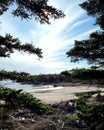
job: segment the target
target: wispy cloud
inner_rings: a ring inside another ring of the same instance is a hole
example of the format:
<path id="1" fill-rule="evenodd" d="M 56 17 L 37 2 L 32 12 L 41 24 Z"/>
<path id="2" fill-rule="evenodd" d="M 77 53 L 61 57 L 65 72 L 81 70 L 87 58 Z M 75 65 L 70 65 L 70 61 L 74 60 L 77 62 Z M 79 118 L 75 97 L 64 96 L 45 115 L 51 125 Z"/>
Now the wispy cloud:
<path id="1" fill-rule="evenodd" d="M 88 19 L 81 20 L 77 22 L 76 22 L 69 28 L 67 32 L 69 32 L 73 30 L 75 28 L 82 25 L 83 24 L 90 21 L 91 19 L 88 18 Z"/>
<path id="2" fill-rule="evenodd" d="M 37 42 L 39 47 L 42 49 L 44 58 L 40 60 L 38 60 L 37 56 L 26 54 L 28 53 L 21 53 L 17 52 L 11 55 L 11 57 L 9 60 L 8 58 L 4 59 L 2 57 L 1 64 L 1 68 L 6 68 L 12 70 L 16 70 L 29 72 L 34 73 L 57 73 L 64 70 L 69 69 L 70 69 L 76 66 L 76 64 L 71 64 L 69 60 L 69 59 L 66 58 L 66 54 L 65 54 L 68 49 L 71 49 L 68 47 L 74 44 L 74 40 L 82 40 L 88 38 L 88 35 L 92 32 L 97 30 L 98 28 L 91 25 L 89 22 L 93 20 L 86 15 L 85 17 L 85 12 L 77 5 L 85 0 L 79 0 L 71 1 L 67 0 L 64 2 L 60 3 L 60 0 L 56 0 L 58 1 L 55 3 L 54 1 L 54 5 L 56 4 L 56 7 L 60 6 L 60 9 L 63 9 L 66 15 L 66 17 L 65 18 L 54 21 L 53 21 L 51 25 L 41 25 L 37 24 L 35 25 L 33 24 L 33 20 L 28 24 L 25 23 L 27 28 L 22 28 L 22 23 L 20 29 L 18 23 L 15 27 L 12 22 L 7 21 L 8 18 L 2 18 L 3 23 L 3 27 L 1 31 L 2 33 L 9 32 L 17 36 L 18 35 L 22 40 L 23 41 L 30 41 Z M 88 27 L 90 28 L 85 28 L 86 25 L 90 26 Z M 52 4 L 53 0 L 50 0 L 51 2 Z M 35 27 L 32 26 L 34 25 Z"/>
<path id="3" fill-rule="evenodd" d="M 49 33 L 44 34 L 44 37 L 42 37 L 40 42 L 40 46 L 43 50 L 45 57 L 48 53 L 49 56 L 51 53 L 55 53 L 61 49 L 66 45 L 63 43 L 64 41 L 63 42 L 64 38 L 62 41 L 62 37 L 57 36 L 60 35 L 58 34 L 62 32 L 63 33 L 63 37 L 64 37 L 64 33 L 66 32 L 63 32 L 66 27 L 81 16 L 84 14 L 79 10 L 76 14 L 71 17 L 72 16 L 68 16 L 63 19 L 60 19 L 62 20 L 56 22 L 54 26 Z M 82 22 L 78 23 L 72 27 L 74 28 L 74 26 L 78 26 L 78 24 L 81 24 L 80 25 L 86 21 L 84 21 Z"/>

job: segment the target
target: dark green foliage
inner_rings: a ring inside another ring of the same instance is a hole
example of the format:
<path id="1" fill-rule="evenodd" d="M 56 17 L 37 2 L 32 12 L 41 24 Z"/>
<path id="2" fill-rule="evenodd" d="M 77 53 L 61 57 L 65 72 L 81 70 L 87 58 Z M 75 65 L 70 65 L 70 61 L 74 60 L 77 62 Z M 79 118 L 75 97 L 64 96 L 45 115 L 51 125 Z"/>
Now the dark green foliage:
<path id="1" fill-rule="evenodd" d="M 80 68 L 82 69 L 75 68 L 77 69 L 73 69 L 69 71 L 64 71 L 60 74 L 64 74 L 65 78 L 64 77 L 64 81 L 71 82 L 75 82 L 90 83 L 94 83 L 103 84 L 104 82 L 104 70 L 100 70 L 90 69 Z"/>
<path id="2" fill-rule="evenodd" d="M 10 79 L 17 82 L 23 82 L 28 81 L 26 82 L 30 81 L 30 74 L 29 73 L 21 72 L 19 73 L 15 71 L 11 72 L 3 70 L 1 70 L 0 73 L 0 80 L 6 79 Z M 31 81 L 34 81 L 32 79 L 31 77 Z"/>
<path id="3" fill-rule="evenodd" d="M 102 31 L 98 32 L 95 32 L 91 34 L 90 35 L 89 39 L 88 40 L 76 41 L 75 42 L 75 46 L 70 50 L 66 53 L 68 57 L 71 57 L 71 61 L 74 62 L 85 59 L 86 60 L 91 64 L 97 67 L 103 67 L 104 65 L 104 32 Z M 104 6 L 104 1 L 102 0 L 87 0 L 87 1 L 83 3 L 80 5 L 83 9 L 87 11 L 87 14 L 95 17 L 96 19 L 96 24 L 98 24 L 101 28 L 102 29 L 104 30 L 104 8 L 103 4 Z"/>
<path id="4" fill-rule="evenodd" d="M 13 0 L 0 0 L 0 15 L 1 15 L 6 11 L 7 11 L 9 5 L 12 4 Z"/>
<path id="5" fill-rule="evenodd" d="M 98 18 L 97 17 L 96 24 L 100 25 L 100 26 L 104 31 L 104 23 L 103 25 L 104 21 L 103 23 L 104 19 L 104 14 L 102 15 Z"/>
<path id="6" fill-rule="evenodd" d="M 24 44 L 20 44 L 22 43 L 18 40 L 20 39 L 14 38 L 10 35 L 8 34 L 7 33 L 5 37 L 1 36 L 0 37 L 0 56 L 3 57 L 9 57 L 12 52 L 13 54 L 15 50 L 27 52 L 30 54 L 35 54 L 40 58 L 42 58 L 42 54 L 41 49 L 37 48 L 36 48 L 31 44 L 30 43 Z"/>
<path id="7" fill-rule="evenodd" d="M 19 112 L 20 111 L 22 111 L 23 116 L 24 115 L 25 119 L 26 122 L 26 120 L 30 121 L 34 114 L 34 118 L 36 116 L 40 116 L 40 117 L 44 115 L 46 116 L 47 114 L 47 116 L 53 114 L 54 114 L 55 110 L 50 106 L 47 105 L 43 103 L 38 99 L 33 97 L 32 95 L 28 93 L 22 92 L 22 90 L 13 90 L 8 88 L 4 88 L 0 86 L 0 100 L 5 102 L 4 104 L 1 104 L 1 101 L 0 104 L 0 129 L 3 129 L 14 130 L 14 128 L 18 127 L 23 125 L 23 122 L 19 121 L 17 121 L 17 118 L 22 117 L 21 113 L 20 115 Z M 27 115 L 29 119 L 28 120 L 25 116 L 25 114 Z M 16 118 L 15 116 L 16 114 L 17 116 Z"/>
<path id="8" fill-rule="evenodd" d="M 73 69 L 69 71 L 64 71 L 60 73 L 62 74 L 55 74 L 39 75 L 30 75 L 29 73 L 21 72 L 15 72 L 17 71 L 10 72 L 3 70 L 0 71 L 0 80 L 10 79 L 11 80 L 18 82 L 24 83 L 41 84 L 41 83 L 45 84 L 49 84 L 53 83 L 52 84 L 64 82 L 82 82 L 86 81 L 88 83 L 92 82 L 93 83 L 100 83 L 98 84 L 104 83 L 104 70 L 87 69 L 84 68 L 80 69 L 76 69 L 78 68 L 74 69 Z"/>
<path id="9" fill-rule="evenodd" d="M 21 17 L 23 19 L 32 19 L 30 18 L 35 17 L 35 20 L 39 21 L 41 23 L 48 23 L 48 24 L 50 23 L 49 20 L 52 16 L 54 19 L 58 19 L 61 18 L 65 16 L 63 12 L 53 7 L 48 5 L 48 0 L 4 0 L 6 1 L 2 0 L 0 2 L 0 14 L 2 14 L 6 11 L 7 11 L 11 4 L 16 4 L 17 6 L 17 8 L 12 12 L 14 16 Z"/>
<path id="10" fill-rule="evenodd" d="M 96 17 L 96 24 L 100 25 L 101 28 L 104 29 L 104 23 L 103 25 L 104 21 L 104 1 L 102 0 L 89 0 L 79 5 L 85 10 L 86 10 L 87 14 L 92 16 Z"/>
<path id="11" fill-rule="evenodd" d="M 50 22 L 49 23 L 50 18 L 59 19 L 59 18 L 63 18 L 65 16 L 63 12 L 53 7 L 48 5 L 48 0 L 0 0 L 0 15 L 4 15 L 2 14 L 9 9 L 12 4 L 15 4 L 16 9 L 12 12 L 13 15 L 18 17 L 18 16 L 22 18 L 23 19 L 32 19 L 32 17 L 35 17 L 35 20 L 39 21 L 41 23 L 45 23 L 49 24 Z M 0 56 L 3 57 L 9 57 L 11 53 L 14 53 L 14 50 L 22 51 L 27 52 L 31 54 L 35 54 L 40 58 L 42 58 L 42 54 L 41 49 L 37 48 L 36 49 L 33 45 L 29 43 L 25 44 L 21 44 L 21 43 L 17 38 L 13 38 L 10 34 L 7 34 L 5 37 L 1 36 L 0 37 Z M 16 6 L 17 4 L 17 8 Z"/>
<path id="12" fill-rule="evenodd" d="M 95 104 L 89 105 L 85 103 L 83 103 L 80 101 L 77 106 L 77 108 L 79 111 L 78 116 L 81 122 L 82 120 L 85 124 L 86 122 L 86 127 L 90 128 L 92 130 L 99 130 L 99 129 L 103 130 L 104 128 L 104 123 L 103 125 L 104 117 L 104 104 L 96 105 Z"/>
<path id="13" fill-rule="evenodd" d="M 72 76 L 70 72 L 71 71 L 65 71 L 61 72 L 61 74 L 62 75 L 65 82 L 71 82 L 72 80 Z"/>
<path id="14" fill-rule="evenodd" d="M 29 73 L 21 72 L 20 73 L 15 71 L 11 72 L 5 71 L 6 70 L 1 70 L 0 73 L 0 80 L 10 79 L 17 82 L 21 82 L 26 83 L 24 82 L 28 83 L 32 83 L 33 84 L 34 83 L 39 84 L 44 83 L 45 84 L 49 84 L 55 82 L 53 83 L 61 82 L 65 80 L 65 77 L 62 75 L 58 74 L 54 74 L 40 75 L 30 75 Z"/>
<path id="15" fill-rule="evenodd" d="M 0 87 L 0 99 L 5 101 L 5 108 L 8 109 L 14 109 L 23 108 L 28 109 L 35 113 L 40 114 L 53 114 L 54 112 L 54 110 L 50 107 L 42 103 L 39 99 L 35 98 L 30 94 L 28 93 L 22 92 L 22 90 L 14 90 L 7 88 Z"/>
<path id="16" fill-rule="evenodd" d="M 83 69 L 73 69 L 70 71 L 71 73 L 72 78 L 75 79 L 88 80 L 93 79 L 91 80 L 97 79 L 95 80 L 100 79 L 98 80 L 103 79 L 104 79 L 104 71 L 102 70 L 97 70 L 87 69 L 81 68 Z"/>
<path id="17" fill-rule="evenodd" d="M 97 32 L 90 34 L 90 39 L 81 41 L 75 41 L 75 45 L 72 49 L 67 52 L 68 57 L 71 57 L 71 61 L 74 62 L 85 59 L 87 60 L 89 64 L 94 64 L 96 66 L 103 66 L 104 64 L 104 32 L 100 33 L 102 32 Z"/>

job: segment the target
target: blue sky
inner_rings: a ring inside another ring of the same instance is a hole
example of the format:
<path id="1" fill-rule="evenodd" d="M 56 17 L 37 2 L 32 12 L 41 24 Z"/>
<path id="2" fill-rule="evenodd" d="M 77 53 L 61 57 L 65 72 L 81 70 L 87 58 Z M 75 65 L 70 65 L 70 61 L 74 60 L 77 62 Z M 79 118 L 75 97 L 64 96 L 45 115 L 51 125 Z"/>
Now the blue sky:
<path id="1" fill-rule="evenodd" d="M 77 40 L 82 40 L 87 39 L 90 33 L 95 31 L 99 29 L 98 26 L 94 26 L 95 21 L 93 17 L 87 16 L 87 15 L 85 11 L 79 7 L 79 4 L 84 2 L 86 0 L 73 0 L 75 1 L 69 0 L 64 0 L 66 1 L 60 0 L 49 0 L 49 4 L 52 5 L 57 8 L 64 11 L 65 15 L 66 15 L 65 18 L 57 20 L 51 19 L 51 25 L 41 24 L 33 19 L 28 21 L 26 20 L 21 20 L 20 18 L 14 17 L 13 17 L 11 13 L 11 9 L 7 12 L 3 14 L 5 15 L 0 16 L 0 21 L 2 21 L 0 30 L 0 35 L 4 35 L 7 33 L 9 33 L 15 37 L 19 38 L 22 43 L 24 43 L 28 42 L 33 44 L 37 47 L 41 47 L 43 54 L 43 59 L 38 60 L 37 56 L 31 55 L 27 53 L 19 52 L 16 51 L 15 53 L 11 55 L 11 58 L 0 58 L 0 69 L 4 69 L 9 71 L 13 71 L 15 70 L 19 72 L 22 71 L 27 72 L 33 74 L 44 74 L 55 73 L 59 73 L 65 70 L 69 70 L 73 68 L 89 67 L 86 61 L 78 62 L 80 63 L 70 63 L 70 58 L 67 58 L 66 53 L 68 50 L 74 46 L 74 41 Z"/>

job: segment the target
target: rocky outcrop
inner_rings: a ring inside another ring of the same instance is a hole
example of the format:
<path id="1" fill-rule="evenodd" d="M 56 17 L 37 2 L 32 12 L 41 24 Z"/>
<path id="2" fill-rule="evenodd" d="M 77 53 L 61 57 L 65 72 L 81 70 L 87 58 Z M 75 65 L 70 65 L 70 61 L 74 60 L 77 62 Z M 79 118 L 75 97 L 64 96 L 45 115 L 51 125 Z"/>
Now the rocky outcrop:
<path id="1" fill-rule="evenodd" d="M 46 119 L 41 119 L 43 120 L 36 122 L 38 123 L 31 123 L 30 121 L 28 122 L 25 121 L 21 123 L 25 124 L 22 126 L 18 126 L 20 127 L 13 129 L 16 130 L 56 130 L 56 127 L 54 123 L 53 122 Z"/>
<path id="2" fill-rule="evenodd" d="M 51 105 L 55 110 L 55 111 L 54 115 L 49 115 L 45 114 L 43 115 L 39 115 L 35 113 L 32 113 L 30 110 L 26 109 L 18 109 L 10 112 L 10 113 L 3 115 L 2 119 L 4 119 L 7 126 L 8 121 L 12 121 L 11 128 L 14 130 L 79 130 L 76 128 L 71 128 L 73 123 L 74 122 L 71 122 L 68 118 L 69 115 L 74 113 L 71 112 L 73 111 L 69 112 L 67 109 L 67 105 L 69 101 L 64 101 L 66 102 L 59 102 L 61 103 Z M 74 124 L 76 123 L 75 121 Z M 2 126 L 1 128 L 3 128 Z M 9 130 L 8 128 L 7 130 Z"/>

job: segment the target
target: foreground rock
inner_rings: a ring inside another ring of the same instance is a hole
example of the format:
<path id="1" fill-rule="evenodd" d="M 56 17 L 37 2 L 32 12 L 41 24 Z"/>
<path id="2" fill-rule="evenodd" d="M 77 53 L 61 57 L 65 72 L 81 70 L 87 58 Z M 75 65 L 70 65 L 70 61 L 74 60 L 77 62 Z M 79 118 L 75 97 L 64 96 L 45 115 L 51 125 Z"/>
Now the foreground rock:
<path id="1" fill-rule="evenodd" d="M 22 122 L 24 125 L 14 129 L 15 130 L 56 130 L 56 127 L 54 123 L 46 119 L 40 119 L 42 120 L 35 123 L 30 122 L 32 121 L 24 121 Z"/>
<path id="2" fill-rule="evenodd" d="M 73 123 L 68 119 L 68 117 L 69 115 L 75 113 L 71 111 L 71 112 L 67 110 L 67 105 L 68 101 L 65 102 L 59 102 L 61 103 L 51 105 L 52 107 L 56 109 L 56 111 L 54 115 L 39 115 L 35 113 L 30 112 L 28 109 L 20 109 L 13 111 L 9 113 L 7 114 L 9 115 L 4 115 L 4 121 L 5 125 L 3 126 L 7 129 L 5 130 L 10 130 L 10 129 L 5 127 L 8 123 L 12 123 L 10 124 L 11 126 L 11 130 L 78 130 L 76 126 L 76 128 L 73 128 L 71 124 Z M 1 124 L 1 126 L 0 130 L 1 129 L 3 128 Z M 74 122 L 74 126 L 76 125 Z M 11 121 L 13 122 L 10 122 Z"/>

